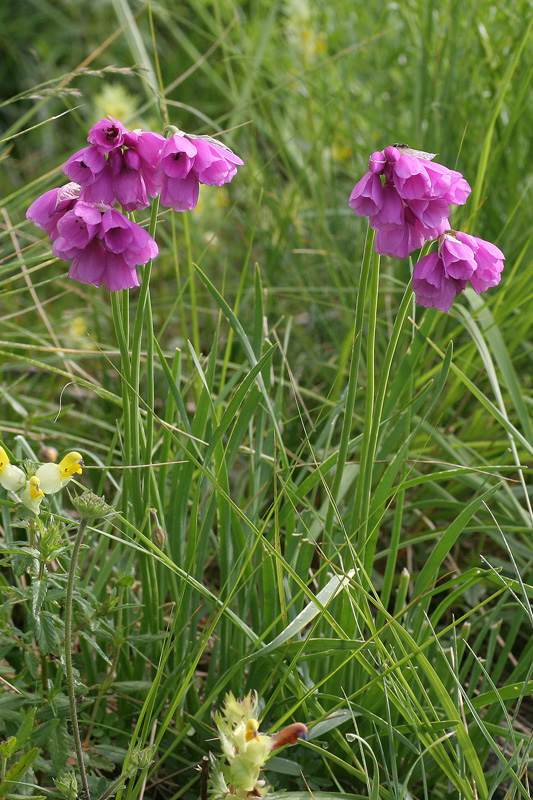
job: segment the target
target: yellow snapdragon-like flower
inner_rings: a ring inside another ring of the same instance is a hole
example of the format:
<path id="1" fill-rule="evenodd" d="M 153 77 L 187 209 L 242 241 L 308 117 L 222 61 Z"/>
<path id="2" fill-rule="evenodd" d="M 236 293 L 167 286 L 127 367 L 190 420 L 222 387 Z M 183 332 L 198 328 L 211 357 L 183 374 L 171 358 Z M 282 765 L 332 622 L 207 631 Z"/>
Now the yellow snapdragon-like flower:
<path id="1" fill-rule="evenodd" d="M 209 790 L 210 800 L 248 800 L 253 797 L 259 800 L 267 795 L 269 788 L 260 776 L 260 772 L 273 750 L 306 738 L 307 728 L 303 723 L 293 723 L 272 736 L 259 732 L 259 723 L 256 717 L 259 705 L 257 692 L 249 692 L 244 698 L 238 699 L 230 692 L 226 694 L 224 704 L 220 712 L 215 712 L 215 721 L 217 726 L 222 754 L 219 758 L 210 757 Z"/>
<path id="2" fill-rule="evenodd" d="M 77 474 L 82 474 L 83 459 L 80 453 L 73 451 L 65 456 L 58 464 L 54 463 L 47 463 L 38 468 L 35 475 L 39 480 L 41 488 L 45 494 L 52 494 L 59 491 Z"/>
<path id="3" fill-rule="evenodd" d="M 0 485 L 7 490 L 15 492 L 21 489 L 26 484 L 26 475 L 22 469 L 10 463 L 10 460 L 6 452 L 3 447 L 0 447 Z"/>
<path id="4" fill-rule="evenodd" d="M 40 485 L 40 479 L 35 475 L 28 479 L 24 488 L 21 493 L 21 500 L 25 506 L 36 514 L 36 515 L 40 513 L 40 505 L 45 495 Z"/>
<path id="5" fill-rule="evenodd" d="M 271 741 L 269 736 L 259 732 L 259 723 L 255 716 L 258 709 L 258 698 L 255 692 L 251 692 L 241 699 L 236 699 L 230 691 L 226 696 L 222 711 L 215 714 L 215 720 L 217 725 L 224 762 L 219 764 L 213 772 L 211 783 L 212 788 L 211 795 L 213 800 L 231 794 L 239 798 L 247 797 L 250 792 L 256 797 L 260 797 L 268 791 L 263 782 L 259 780 L 260 771 L 268 757 L 271 749 Z M 230 791 L 222 791 L 223 786 L 232 787 Z"/>

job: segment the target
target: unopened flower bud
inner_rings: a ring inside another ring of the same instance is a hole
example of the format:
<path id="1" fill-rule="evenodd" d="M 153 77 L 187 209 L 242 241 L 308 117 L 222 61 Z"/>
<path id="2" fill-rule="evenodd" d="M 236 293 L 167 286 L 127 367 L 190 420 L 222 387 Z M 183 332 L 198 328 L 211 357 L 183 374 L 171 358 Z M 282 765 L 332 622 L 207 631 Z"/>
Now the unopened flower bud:
<path id="1" fill-rule="evenodd" d="M 110 514 L 114 513 L 114 509 L 106 503 L 105 498 L 101 497 L 90 491 L 86 491 L 81 495 L 77 496 L 71 495 L 71 500 L 73 505 L 83 519 L 90 521 L 109 516 Z"/>
<path id="2" fill-rule="evenodd" d="M 49 462 L 56 463 L 58 458 L 58 451 L 55 447 L 51 446 L 43 446 L 39 452 L 39 459 L 44 462 Z"/>
<path id="3" fill-rule="evenodd" d="M 154 542 L 161 551 L 165 546 L 167 542 L 168 538 L 167 534 L 165 530 L 158 526 L 153 529 L 152 533 L 152 537 Z"/>

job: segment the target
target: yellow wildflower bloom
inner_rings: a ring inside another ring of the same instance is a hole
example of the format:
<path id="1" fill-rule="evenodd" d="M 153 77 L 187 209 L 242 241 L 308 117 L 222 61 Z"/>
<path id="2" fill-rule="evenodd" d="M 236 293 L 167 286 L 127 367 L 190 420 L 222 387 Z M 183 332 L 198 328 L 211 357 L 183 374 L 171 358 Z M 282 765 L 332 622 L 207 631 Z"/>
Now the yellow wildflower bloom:
<path id="1" fill-rule="evenodd" d="M 36 514 L 39 514 L 40 510 L 40 505 L 45 495 L 40 486 L 40 479 L 35 475 L 28 479 L 24 488 L 21 493 L 21 500 L 25 506 Z"/>
<path id="2" fill-rule="evenodd" d="M 26 482 L 26 474 L 18 467 L 10 463 L 10 460 L 4 448 L 0 447 L 0 485 L 7 490 L 15 492 L 22 488 Z"/>
<path id="3" fill-rule="evenodd" d="M 45 494 L 52 494 L 59 491 L 77 474 L 82 474 L 81 468 L 84 464 L 82 456 L 77 451 L 72 451 L 65 456 L 59 464 L 51 463 L 44 464 L 38 468 L 35 474 L 39 479 L 41 487 Z"/>

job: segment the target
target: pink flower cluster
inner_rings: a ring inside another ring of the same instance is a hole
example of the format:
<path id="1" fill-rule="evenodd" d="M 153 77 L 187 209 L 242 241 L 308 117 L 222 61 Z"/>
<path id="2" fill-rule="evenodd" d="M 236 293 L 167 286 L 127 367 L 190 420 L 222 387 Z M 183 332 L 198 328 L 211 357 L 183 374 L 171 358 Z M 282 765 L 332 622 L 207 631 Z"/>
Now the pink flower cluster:
<path id="1" fill-rule="evenodd" d="M 460 173 L 432 161 L 434 155 L 410 149 L 405 145 L 394 145 L 372 154 L 369 163 L 369 170 L 354 187 L 350 196 L 349 205 L 359 217 L 369 216 L 369 225 L 376 231 L 374 246 L 377 253 L 403 259 L 427 241 L 439 240 L 438 251 L 422 258 L 416 265 L 413 275 L 413 286 L 417 300 L 421 305 L 448 311 L 455 297 L 463 291 L 468 279 L 477 293 L 499 284 L 504 257 L 500 250 L 490 243 L 464 233 L 451 231 L 449 221 L 450 205 L 463 205 L 472 189 Z"/>
<path id="2" fill-rule="evenodd" d="M 413 288 L 418 303 L 423 306 L 448 311 L 456 297 L 465 289 L 467 279 L 478 294 L 499 283 L 504 265 L 505 256 L 494 244 L 459 231 L 449 231 L 438 237 L 438 250 L 429 254 L 418 261 L 413 272 Z"/>
<path id="3" fill-rule="evenodd" d="M 52 249 L 56 256 L 65 261 L 73 260 L 68 276 L 83 283 L 90 283 L 96 286 L 104 285 L 112 291 L 139 286 L 136 266 L 145 264 L 158 253 L 157 245 L 146 230 L 118 211 L 99 203 L 95 204 L 80 199 L 81 187 L 73 182 L 65 186 L 48 191 L 37 199 L 27 211 L 27 218 L 46 231 L 53 244 Z"/>
<path id="4" fill-rule="evenodd" d="M 160 134 L 141 130 L 130 131 L 117 119 L 111 117 L 100 120 L 88 133 L 89 146 L 74 153 L 67 161 L 63 170 L 72 183 L 45 193 L 32 203 L 25 216 L 49 234 L 55 255 L 65 261 L 74 259 L 68 275 L 80 282 L 106 286 L 112 291 L 139 286 L 136 267 L 145 264 L 159 253 L 156 243 L 145 230 L 113 207 L 118 203 L 127 213 L 148 208 L 151 199 L 160 196 L 161 205 L 180 211 L 194 209 L 198 201 L 199 184 L 220 185 L 230 181 L 243 161 L 230 150 L 210 137 L 195 137 L 178 131 L 167 139 Z"/>

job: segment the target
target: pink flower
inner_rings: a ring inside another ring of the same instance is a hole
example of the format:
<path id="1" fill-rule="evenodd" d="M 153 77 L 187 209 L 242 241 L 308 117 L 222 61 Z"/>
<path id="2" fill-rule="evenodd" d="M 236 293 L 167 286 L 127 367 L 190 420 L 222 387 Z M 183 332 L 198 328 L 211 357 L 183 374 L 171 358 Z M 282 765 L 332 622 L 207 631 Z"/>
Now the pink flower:
<path id="1" fill-rule="evenodd" d="M 67 161 L 63 168 L 63 172 L 73 181 L 79 184 L 83 187 L 91 185 L 97 180 L 99 175 L 106 166 L 106 159 L 105 154 L 90 146 L 82 149 L 73 154 Z"/>
<path id="2" fill-rule="evenodd" d="M 103 214 L 98 235 L 109 252 L 122 255 L 127 263 L 131 266 L 145 264 L 158 254 L 158 248 L 156 243 L 145 229 L 133 222 L 127 217 L 116 210 L 110 209 Z"/>
<path id="3" fill-rule="evenodd" d="M 457 295 L 463 291 L 466 285 L 466 281 L 457 280 L 446 276 L 444 265 L 440 256 L 436 251 L 422 258 L 416 265 L 413 274 L 413 290 L 416 295 L 416 302 L 425 307 L 432 307 L 444 311 L 448 311 Z"/>
<path id="4" fill-rule="evenodd" d="M 72 208 L 77 201 L 80 193 L 80 186 L 75 183 L 69 183 L 62 187 L 58 187 L 50 190 L 39 197 L 31 204 L 26 213 L 26 218 L 42 229 L 52 238 L 56 233 L 57 224 L 64 214 Z"/>
<path id="5" fill-rule="evenodd" d="M 78 201 L 73 208 L 65 213 L 57 224 L 57 234 L 53 241 L 52 251 L 59 258 L 66 261 L 76 257 L 95 237 L 100 227 L 102 212 L 94 206 L 82 201 Z"/>
<path id="6" fill-rule="evenodd" d="M 413 272 L 413 288 L 418 303 L 426 307 L 434 307 L 444 311 L 448 311 L 457 295 L 463 291 L 468 279 L 477 293 L 481 293 L 490 287 L 499 284 L 503 267 L 504 255 L 496 246 L 488 242 L 458 231 L 445 233 L 439 237 L 438 251 L 430 254 L 419 260 Z"/>
<path id="7" fill-rule="evenodd" d="M 412 219 L 403 226 L 388 230 L 378 230 L 375 237 L 374 243 L 374 247 L 377 253 L 396 258 L 406 258 L 409 254 L 423 245 L 426 239 L 425 235 L 426 231 L 418 220 L 411 215 Z"/>
<path id="8" fill-rule="evenodd" d="M 369 171 L 362 177 L 354 187 L 350 195 L 349 204 L 356 214 L 361 217 L 367 216 L 371 217 L 377 214 L 383 204 L 383 188 L 380 176 Z"/>
<path id="9" fill-rule="evenodd" d="M 125 135 L 129 132 L 122 123 L 109 115 L 108 119 L 100 119 L 90 130 L 87 139 L 96 149 L 99 153 L 107 153 L 116 148 L 124 145 Z"/>
<path id="10" fill-rule="evenodd" d="M 70 278 L 86 284 L 92 284 L 97 287 L 104 285 L 111 291 L 116 291 L 122 289 L 129 289 L 139 285 L 136 269 L 130 265 L 122 255 L 112 253 L 107 250 L 101 240 L 96 239 L 87 246 L 73 262 L 68 273 Z"/>
<path id="11" fill-rule="evenodd" d="M 145 264 L 159 253 L 157 244 L 146 230 L 115 209 L 77 199 L 80 187 L 75 184 L 69 184 L 61 189 L 54 189 L 37 199 L 27 211 L 28 219 L 46 230 L 53 243 L 52 250 L 57 257 L 65 261 L 74 260 L 68 275 L 84 283 L 91 283 L 97 286 L 104 285 L 112 291 L 139 286 L 136 267 Z"/>
<path id="12" fill-rule="evenodd" d="M 166 140 L 162 148 L 159 165 L 156 171 L 156 179 L 161 183 L 161 204 L 176 211 L 193 210 L 198 202 L 199 183 L 219 186 L 232 180 L 237 171 L 237 166 L 244 162 L 230 150 L 211 140 L 176 133 Z"/>
<path id="13" fill-rule="evenodd" d="M 111 180 L 112 193 L 118 202 L 126 212 L 145 209 L 149 206 L 149 200 L 145 182 L 141 170 L 141 160 L 139 155 L 134 149 L 127 149 L 123 152 L 117 148 L 110 153 L 108 162 L 111 168 L 112 175 Z"/>
<path id="14" fill-rule="evenodd" d="M 375 214 L 370 216 L 369 225 L 376 230 L 392 230 L 404 227 L 406 223 L 405 214 L 405 205 L 393 184 L 386 182 L 381 188 L 380 206 L 378 210 Z"/>
<path id="15" fill-rule="evenodd" d="M 97 286 L 104 285 L 111 291 L 131 288 L 139 285 L 136 266 L 145 264 L 159 253 L 157 245 L 147 231 L 116 210 L 112 209 L 103 210 L 94 208 L 100 216 L 96 232 L 87 244 L 75 254 L 74 260 L 68 276 L 82 282 Z"/>
<path id="16" fill-rule="evenodd" d="M 370 156 L 369 170 L 354 187 L 350 196 L 349 204 L 358 216 L 368 216 L 370 226 L 377 231 L 375 246 L 376 252 L 402 258 L 407 256 L 424 242 L 432 239 L 449 229 L 449 204 L 463 204 L 471 189 L 461 174 L 431 161 L 434 155 L 414 151 L 404 145 L 386 147 L 383 151 L 376 151 Z"/>
<path id="17" fill-rule="evenodd" d="M 198 177 L 199 182 L 205 185 L 216 185 L 220 186 L 231 181 L 237 172 L 237 165 L 243 165 L 243 161 L 228 148 L 208 138 L 193 137 L 193 141 L 196 147 L 197 151 L 194 161 L 194 170 Z"/>
<path id="18" fill-rule="evenodd" d="M 162 135 L 154 132 L 146 131 L 140 131 L 137 136 L 134 149 L 140 158 L 141 163 L 140 168 L 148 193 L 153 198 L 159 195 L 161 187 L 156 175 L 160 158 L 162 148 L 166 140 Z"/>
<path id="19" fill-rule="evenodd" d="M 498 285 L 501 279 L 501 272 L 503 272 L 505 256 L 494 244 L 484 240 L 459 231 L 455 232 L 456 238 L 472 249 L 476 265 L 476 269 L 470 279 L 473 289 L 479 294 L 494 286 Z"/>

